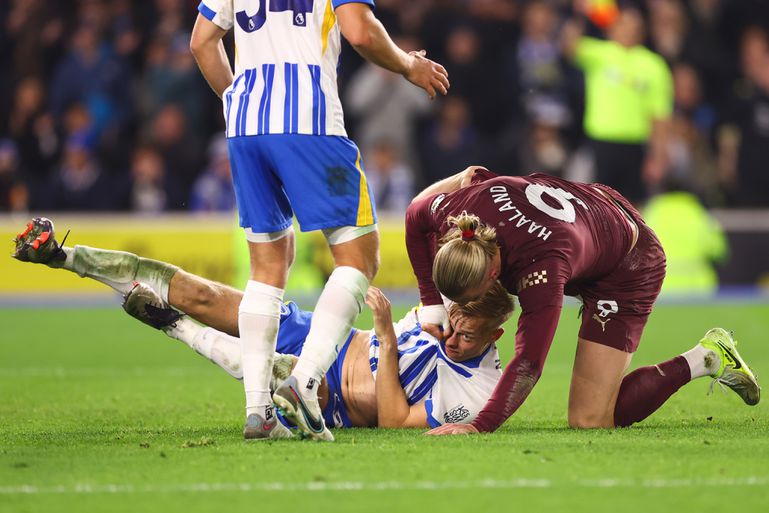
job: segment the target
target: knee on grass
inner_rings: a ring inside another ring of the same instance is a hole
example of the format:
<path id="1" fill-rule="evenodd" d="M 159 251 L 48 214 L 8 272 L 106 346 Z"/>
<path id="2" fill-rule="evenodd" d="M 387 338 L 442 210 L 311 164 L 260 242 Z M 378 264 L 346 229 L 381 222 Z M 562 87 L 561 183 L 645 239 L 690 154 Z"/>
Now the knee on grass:
<path id="1" fill-rule="evenodd" d="M 568 419 L 569 427 L 575 429 L 590 429 L 611 428 L 615 427 L 613 416 L 602 415 L 596 412 L 569 412 Z"/>

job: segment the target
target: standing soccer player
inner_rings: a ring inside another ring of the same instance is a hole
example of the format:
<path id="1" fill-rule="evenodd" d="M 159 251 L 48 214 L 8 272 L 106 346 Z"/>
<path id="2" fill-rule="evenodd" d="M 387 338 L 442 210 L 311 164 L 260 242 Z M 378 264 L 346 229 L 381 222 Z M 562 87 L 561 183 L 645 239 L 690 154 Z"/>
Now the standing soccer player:
<path id="1" fill-rule="evenodd" d="M 419 52 L 405 53 L 397 47 L 372 12 L 373 0 L 203 0 L 191 39 L 191 50 L 205 79 L 223 102 L 232 172 L 240 218 L 250 249 L 251 273 L 239 310 L 239 328 L 243 343 L 242 355 L 247 417 L 243 436 L 248 439 L 283 438 L 291 435 L 273 416 L 273 399 L 310 439 L 334 440 L 325 426 L 317 400 L 318 384 L 333 362 L 363 304 L 368 287 L 378 268 L 378 237 L 375 212 L 357 146 L 347 138 L 335 79 L 341 46 L 340 32 L 365 59 L 401 75 L 434 97 L 437 91 L 445 95 L 449 86 L 446 70 Z M 302 355 L 291 377 L 270 398 L 269 383 L 285 284 L 294 253 L 292 217 L 295 212 L 302 230 L 323 230 L 337 264 L 318 301 Z M 234 75 L 229 65 L 221 38 L 233 28 L 236 48 Z"/>

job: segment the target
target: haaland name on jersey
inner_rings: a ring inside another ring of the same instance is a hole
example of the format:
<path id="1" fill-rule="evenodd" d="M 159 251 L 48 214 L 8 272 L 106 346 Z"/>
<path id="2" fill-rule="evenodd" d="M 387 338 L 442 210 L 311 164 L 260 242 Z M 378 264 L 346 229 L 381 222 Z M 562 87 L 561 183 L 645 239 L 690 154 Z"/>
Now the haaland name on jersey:
<path id="1" fill-rule="evenodd" d="M 296 134 L 346 136 L 337 85 L 337 70 L 341 48 L 341 37 L 334 10 L 339 5 L 352 2 L 374 5 L 373 0 L 203 0 L 197 9 L 201 14 L 224 30 L 234 29 L 236 52 L 233 84 L 222 95 L 227 137 L 273 134 Z"/>

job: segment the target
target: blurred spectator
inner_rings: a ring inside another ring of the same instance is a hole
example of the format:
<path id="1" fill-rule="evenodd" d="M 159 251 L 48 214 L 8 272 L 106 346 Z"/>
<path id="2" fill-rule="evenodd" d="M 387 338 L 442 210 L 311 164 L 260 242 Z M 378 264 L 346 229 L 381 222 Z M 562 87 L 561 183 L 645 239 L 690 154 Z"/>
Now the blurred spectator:
<path id="1" fill-rule="evenodd" d="M 668 173 L 677 181 L 713 202 L 723 202 L 717 190 L 718 180 L 714 155 L 709 143 L 715 123 L 715 113 L 713 108 L 704 102 L 700 78 L 696 70 L 688 64 L 682 63 L 675 66 L 673 70 L 675 108 L 669 136 L 666 142 L 669 160 Z"/>
<path id="2" fill-rule="evenodd" d="M 5 25 L 0 32 L 4 32 L 12 40 L 11 51 L 13 68 L 18 76 L 47 76 L 60 54 L 65 25 L 64 13 L 67 8 L 66 2 L 51 2 L 43 0 L 12 0 Z"/>
<path id="3" fill-rule="evenodd" d="M 445 44 L 445 59 L 444 64 L 449 74 L 451 85 L 450 95 L 461 96 L 468 104 L 473 125 L 486 136 L 495 134 L 509 123 L 509 114 L 514 103 L 501 62 L 490 59 L 493 49 L 485 47 L 483 40 L 477 30 L 471 24 L 460 24 L 448 33 Z"/>
<path id="4" fill-rule="evenodd" d="M 704 99 L 702 84 L 698 71 L 694 67 L 684 62 L 675 65 L 673 69 L 674 87 L 674 109 L 692 120 L 697 130 L 707 137 L 711 136 L 716 120 L 716 114 L 714 108 Z"/>
<path id="5" fill-rule="evenodd" d="M 16 89 L 13 105 L 8 122 L 8 132 L 15 142 L 18 148 L 19 169 L 22 176 L 27 182 L 33 188 L 46 179 L 54 164 L 59 152 L 59 138 L 56 132 L 53 120 L 49 113 L 45 111 L 45 93 L 41 79 L 30 77 L 20 81 Z"/>
<path id="6" fill-rule="evenodd" d="M 229 212 L 235 210 L 236 204 L 228 155 L 228 148 L 226 139 L 223 133 L 215 137 L 209 145 L 208 152 L 208 165 L 204 172 L 196 181 L 193 187 L 190 202 L 190 209 L 199 212 Z"/>
<path id="7" fill-rule="evenodd" d="M 175 104 L 181 108 L 187 121 L 186 128 L 200 135 L 206 128 L 202 125 L 203 115 L 202 108 L 205 104 L 204 95 L 210 94 L 202 80 L 189 49 L 189 34 L 185 33 L 171 37 L 159 36 L 151 41 L 147 51 L 146 66 L 140 91 L 140 106 L 143 117 L 150 117 L 166 105 Z"/>
<path id="8" fill-rule="evenodd" d="M 569 94 L 566 72 L 557 38 L 558 14 L 551 2 L 544 0 L 533 0 L 525 5 L 521 23 L 522 31 L 511 68 L 513 82 L 517 84 L 517 92 L 524 111 L 528 116 L 532 114 L 531 110 L 542 103 L 555 104 L 555 108 L 569 110 L 568 100 Z"/>
<path id="9" fill-rule="evenodd" d="M 562 176 L 569 157 L 568 149 L 562 134 L 562 130 L 570 120 L 570 114 L 562 103 L 551 101 L 543 97 L 536 101 L 533 101 L 529 107 L 529 122 L 527 138 L 522 150 L 523 160 L 520 170 L 523 174 L 535 172 L 540 172 L 558 176 Z"/>
<path id="10" fill-rule="evenodd" d="M 431 184 L 472 164 L 483 164 L 481 148 L 477 131 L 471 123 L 469 105 L 463 98 L 453 94 L 448 96 L 442 101 L 438 118 L 422 139 L 421 148 L 423 163 L 422 187 Z"/>
<path id="11" fill-rule="evenodd" d="M 387 211 L 403 214 L 415 195 L 414 178 L 412 173 L 400 158 L 396 147 L 387 140 L 382 140 L 370 145 L 371 152 L 367 155 L 365 173 L 374 198 L 377 211 Z"/>
<path id="12" fill-rule="evenodd" d="M 64 148 L 62 163 L 55 173 L 47 190 L 47 205 L 51 210 L 82 211 L 115 209 L 118 205 L 114 202 L 115 189 L 102 171 L 93 154 L 93 148 L 87 136 L 83 134 L 70 137 Z"/>
<path id="13" fill-rule="evenodd" d="M 687 32 L 687 22 L 684 7 L 680 0 L 656 0 L 649 3 L 650 18 L 649 22 L 651 45 L 655 52 L 665 58 L 670 64 L 678 61 L 683 51 Z"/>
<path id="14" fill-rule="evenodd" d="M 150 146 L 140 146 L 133 153 L 130 172 L 131 180 L 129 201 L 131 210 L 147 214 L 154 214 L 169 210 L 181 208 L 181 196 L 173 178 L 168 176 L 161 156 L 157 150 Z"/>
<path id="15" fill-rule="evenodd" d="M 165 169 L 172 178 L 179 182 L 183 189 L 183 195 L 189 198 L 189 191 L 202 166 L 202 156 L 200 141 L 187 128 L 188 122 L 183 110 L 177 104 L 170 104 L 161 108 L 157 113 L 150 128 L 149 140 L 155 145 L 162 156 Z"/>
<path id="16" fill-rule="evenodd" d="M 27 210 L 28 206 L 28 194 L 27 187 L 20 181 L 17 170 L 18 157 L 18 153 L 14 143 L 10 140 L 0 140 L 0 212 L 22 212 Z"/>
<path id="17" fill-rule="evenodd" d="M 651 199 L 644 210 L 644 219 L 657 235 L 665 250 L 667 261 L 666 276 L 661 290 L 666 293 L 691 294 L 712 294 L 718 289 L 718 278 L 713 265 L 722 262 L 727 258 L 729 252 L 725 236 L 719 224 L 692 193 L 687 192 L 671 182 L 666 192 Z"/>
<path id="18" fill-rule="evenodd" d="M 744 207 L 769 207 L 769 172 L 766 165 L 769 160 L 769 38 L 764 30 L 751 27 L 744 34 L 742 42 L 742 58 L 743 72 L 746 80 L 742 88 L 737 90 L 730 106 L 725 110 L 724 123 L 719 133 L 720 169 L 721 178 L 725 185 L 732 204 Z"/>
<path id="19" fill-rule="evenodd" d="M 734 70 L 733 59 L 728 53 L 725 38 L 719 34 L 720 24 L 722 13 L 723 0 L 691 0 L 688 4 L 690 17 L 681 60 L 689 62 L 695 67 L 702 78 L 703 94 L 705 99 L 712 105 L 716 105 L 725 95 Z"/>
<path id="20" fill-rule="evenodd" d="M 376 141 L 387 140 L 394 146 L 394 149 L 413 169 L 418 161 L 416 150 L 416 126 L 418 118 L 426 113 L 431 105 L 429 99 L 422 90 L 405 81 L 398 75 L 373 64 L 367 63 L 352 77 L 346 92 L 346 111 L 358 119 L 355 132 L 356 137 L 364 151 L 374 145 Z M 418 41 L 413 38 L 395 38 L 396 43 L 406 51 L 418 50 Z"/>
<path id="21" fill-rule="evenodd" d="M 581 35 L 581 29 L 574 23 L 564 31 L 564 50 L 585 73 L 586 95 L 584 127 L 595 162 L 595 180 L 613 187 L 634 202 L 643 201 L 647 195 L 646 186 L 659 183 L 668 164 L 665 146 L 672 108 L 672 81 L 670 71 L 662 58 L 640 45 L 644 39 L 644 22 L 639 10 L 625 7 L 621 9 L 615 22 L 608 27 L 608 40 L 604 41 Z"/>
<path id="22" fill-rule="evenodd" d="M 629 73 L 631 57 L 618 61 L 619 68 L 606 67 L 603 84 L 611 92 L 602 94 L 599 83 L 583 95 L 581 76 L 553 41 L 564 26 L 564 16 L 585 11 L 595 24 L 588 33 L 593 36 L 612 16 L 596 18 L 597 11 L 613 2 L 574 0 L 381 0 L 376 3 L 380 19 L 406 49 L 424 49 L 448 68 L 452 83 L 450 94 L 464 101 L 469 116 L 464 130 L 448 129 L 444 111 L 406 83 L 390 82 L 385 74 L 364 67 L 362 59 L 348 47 L 342 54 L 339 88 L 346 97 L 352 130 L 369 159 L 377 141 L 389 139 L 420 185 L 466 165 L 467 158 L 513 174 L 539 170 L 559 174 L 562 162 L 583 163 L 587 143 L 574 152 L 585 128 L 590 145 L 597 149 L 599 180 L 612 182 L 627 194 L 644 198 L 648 186 L 640 180 L 642 170 L 650 184 L 667 170 L 688 183 L 708 200 L 736 207 L 766 205 L 761 163 L 766 161 L 763 113 L 769 4 L 766 0 L 619 0 L 619 6 L 637 5 L 648 17 L 648 44 L 674 69 L 675 107 L 672 121 L 649 130 L 648 107 L 642 87 L 654 73 Z M 135 149 L 148 143 L 159 148 L 167 178 L 176 182 L 179 196 L 186 200 L 208 162 L 203 151 L 223 126 L 221 104 L 195 71 L 188 49 L 189 31 L 197 12 L 197 0 L 8 0 L 0 11 L 0 95 L 13 101 L 0 102 L 0 138 L 11 138 L 17 147 L 16 176 L 27 186 L 31 210 L 51 210 L 49 182 L 64 162 L 63 141 L 86 137 L 90 158 L 105 175 L 102 179 L 128 186 Z M 641 23 L 629 23 L 625 15 L 619 22 L 632 30 L 609 28 L 608 37 L 618 54 L 642 54 L 643 29 L 629 50 L 621 45 L 616 32 L 627 40 Z M 600 82 L 601 70 L 587 66 L 587 86 Z M 592 179 L 590 165 L 568 166 L 583 170 L 582 179 Z M 633 128 L 627 136 L 628 119 L 645 125 L 646 129 Z M 213 184 L 214 166 L 210 165 L 203 183 Z M 459 147 L 445 144 L 461 132 Z M 626 98 L 619 77 L 629 78 Z M 583 96 L 591 104 L 583 118 Z M 421 164 L 433 166 L 423 177 Z M 655 129 L 668 126 L 665 138 Z M 720 180 L 712 179 L 714 166 Z M 128 199 L 118 203 L 129 209 Z"/>
<path id="23" fill-rule="evenodd" d="M 122 128 L 121 123 L 125 123 L 132 113 L 133 93 L 131 87 L 132 83 L 126 63 L 120 61 L 104 42 L 98 26 L 94 22 L 81 24 L 71 37 L 69 53 L 65 56 L 57 67 L 50 86 L 50 100 L 54 116 L 60 118 L 68 106 L 77 102 L 86 106 L 93 120 L 93 131 L 99 139 L 105 131 L 110 130 L 114 133 Z"/>

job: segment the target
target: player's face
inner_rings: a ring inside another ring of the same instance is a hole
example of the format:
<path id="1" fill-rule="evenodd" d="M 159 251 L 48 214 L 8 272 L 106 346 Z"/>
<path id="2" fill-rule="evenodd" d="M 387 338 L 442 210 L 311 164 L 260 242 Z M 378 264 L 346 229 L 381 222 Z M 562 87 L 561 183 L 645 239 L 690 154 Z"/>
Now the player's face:
<path id="1" fill-rule="evenodd" d="M 445 340 L 445 350 L 450 359 L 459 362 L 474 358 L 482 354 L 491 343 L 495 340 L 494 336 L 495 330 L 491 330 L 484 325 L 484 319 L 463 316 L 459 314 L 451 315 L 450 321 L 453 329 L 453 333 L 449 338 Z"/>

